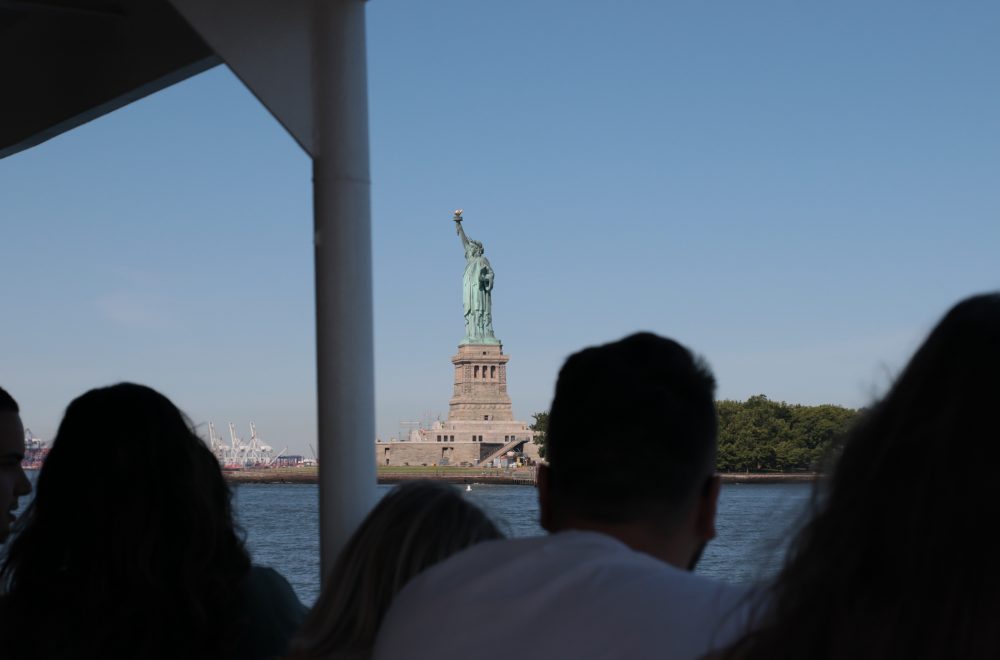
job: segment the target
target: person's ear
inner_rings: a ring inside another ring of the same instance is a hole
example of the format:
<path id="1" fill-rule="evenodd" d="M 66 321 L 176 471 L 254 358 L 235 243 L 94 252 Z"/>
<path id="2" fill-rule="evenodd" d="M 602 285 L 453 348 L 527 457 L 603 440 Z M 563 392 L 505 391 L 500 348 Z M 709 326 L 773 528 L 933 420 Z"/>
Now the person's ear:
<path id="1" fill-rule="evenodd" d="M 538 494 L 539 510 L 539 521 L 542 528 L 549 532 L 552 532 L 553 518 L 551 498 L 551 478 L 550 469 L 547 464 L 542 463 L 537 466 L 536 482 L 536 486 Z"/>
<path id="2" fill-rule="evenodd" d="M 721 479 L 717 474 L 708 478 L 697 501 L 696 506 L 694 524 L 694 532 L 701 539 L 706 542 L 712 539 L 716 536 L 715 522 L 717 510 L 717 504 L 721 486 Z"/>

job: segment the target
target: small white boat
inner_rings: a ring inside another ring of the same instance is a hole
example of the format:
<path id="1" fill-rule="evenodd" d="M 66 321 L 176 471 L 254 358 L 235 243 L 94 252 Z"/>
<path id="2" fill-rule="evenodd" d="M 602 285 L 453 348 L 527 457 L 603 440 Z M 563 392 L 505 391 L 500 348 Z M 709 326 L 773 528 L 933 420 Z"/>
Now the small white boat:
<path id="1" fill-rule="evenodd" d="M 466 488 L 466 492 L 471 492 L 472 490 L 472 489 L 471 485 L 467 485 Z"/>

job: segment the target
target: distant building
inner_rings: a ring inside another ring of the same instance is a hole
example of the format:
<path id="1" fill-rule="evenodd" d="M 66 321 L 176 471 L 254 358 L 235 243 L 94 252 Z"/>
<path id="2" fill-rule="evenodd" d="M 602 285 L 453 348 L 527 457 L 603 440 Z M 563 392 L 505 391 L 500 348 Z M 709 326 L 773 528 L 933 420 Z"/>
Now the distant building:
<path id="1" fill-rule="evenodd" d="M 281 455 L 274 459 L 272 465 L 276 467 L 295 467 L 304 464 L 304 459 L 302 455 Z"/>

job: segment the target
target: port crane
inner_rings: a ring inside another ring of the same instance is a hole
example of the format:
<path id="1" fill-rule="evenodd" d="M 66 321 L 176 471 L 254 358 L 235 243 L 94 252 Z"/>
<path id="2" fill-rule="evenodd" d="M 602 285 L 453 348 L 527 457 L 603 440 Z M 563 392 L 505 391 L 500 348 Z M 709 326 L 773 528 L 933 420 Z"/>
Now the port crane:
<path id="1" fill-rule="evenodd" d="M 318 459 L 317 454 L 312 444 L 309 442 L 308 446 L 312 454 L 312 460 L 306 459 L 303 461 L 303 465 L 309 466 L 312 465 L 318 465 Z"/>
<path id="2" fill-rule="evenodd" d="M 240 469 L 254 467 L 270 466 L 276 458 L 273 454 L 273 449 L 270 445 L 263 443 L 257 433 L 255 425 L 251 420 L 250 424 L 251 436 L 249 441 L 245 441 L 238 435 L 235 424 L 231 421 L 228 425 L 230 440 L 227 445 L 217 434 L 213 423 L 209 423 L 209 446 L 223 467 L 227 469 Z"/>

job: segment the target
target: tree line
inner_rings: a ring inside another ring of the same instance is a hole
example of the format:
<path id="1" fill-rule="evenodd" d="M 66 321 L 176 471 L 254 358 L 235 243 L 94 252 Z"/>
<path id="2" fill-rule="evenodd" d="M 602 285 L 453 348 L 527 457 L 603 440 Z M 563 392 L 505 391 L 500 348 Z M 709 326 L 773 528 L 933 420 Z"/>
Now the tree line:
<path id="1" fill-rule="evenodd" d="M 719 442 L 716 468 L 722 472 L 762 472 L 771 471 L 786 472 L 815 470 L 835 444 L 846 432 L 858 416 L 859 410 L 829 404 L 810 406 L 773 401 L 762 395 L 755 395 L 744 402 L 725 400 L 716 403 L 719 416 Z"/>
<path id="2" fill-rule="evenodd" d="M 816 470 L 827 455 L 856 419 L 860 411 L 832 404 L 809 406 L 769 400 L 765 395 L 755 395 L 744 401 L 721 400 L 716 403 L 719 420 L 719 432 L 717 468 L 721 472 L 791 472 Z M 535 432 L 535 442 L 540 445 L 540 454 L 545 457 L 548 411 L 533 414 L 534 422 L 531 427 Z"/>

